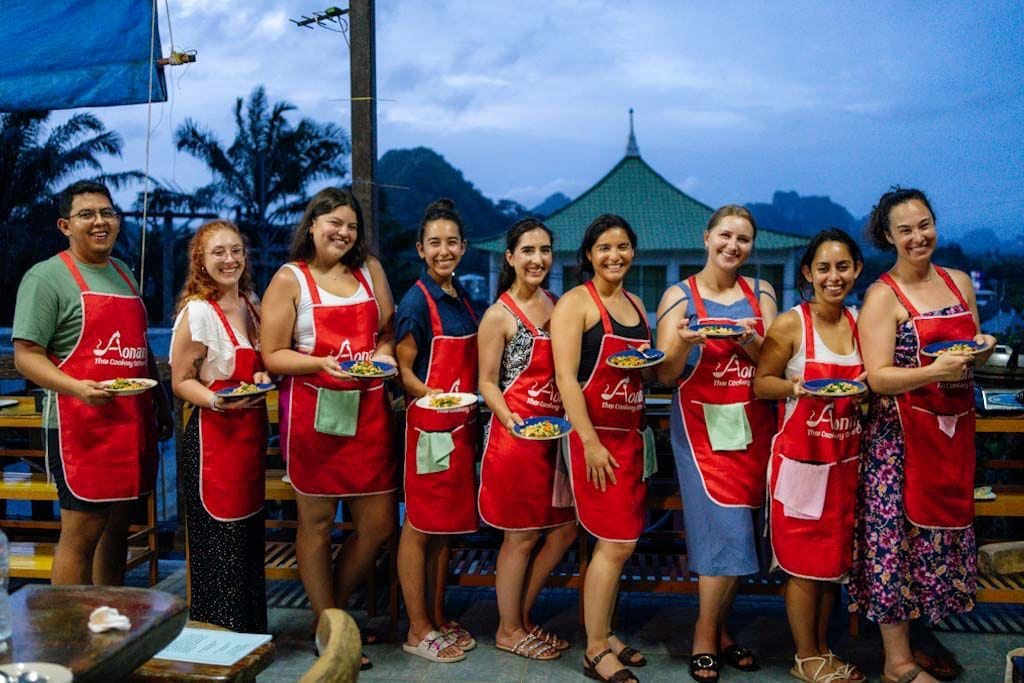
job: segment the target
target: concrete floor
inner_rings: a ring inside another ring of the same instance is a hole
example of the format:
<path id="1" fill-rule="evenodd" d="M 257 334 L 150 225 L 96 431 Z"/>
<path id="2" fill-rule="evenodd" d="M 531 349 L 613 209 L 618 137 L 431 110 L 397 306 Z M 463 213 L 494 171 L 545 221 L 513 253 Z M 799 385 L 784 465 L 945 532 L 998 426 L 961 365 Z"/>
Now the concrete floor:
<path id="1" fill-rule="evenodd" d="M 423 681 L 446 680 L 482 683 L 584 681 L 581 671 L 584 636 L 578 621 L 578 598 L 575 590 L 549 590 L 542 595 L 534 614 L 538 622 L 574 643 L 558 660 L 547 662 L 530 661 L 495 649 L 493 636 L 497 625 L 497 609 L 493 589 L 454 588 L 447 595 L 449 616 L 456 618 L 473 633 L 479 644 L 462 663 L 438 665 L 401 652 L 405 623 L 400 621 L 398 632 L 391 630 L 386 615 L 366 620 L 365 604 L 355 604 L 350 612 L 363 626 L 381 635 L 383 642 L 365 648 L 375 667 L 359 676 L 361 681 Z M 616 631 L 630 644 L 642 651 L 650 662 L 646 667 L 634 669 L 644 683 L 687 681 L 692 627 L 696 617 L 696 596 L 625 593 L 619 598 Z M 781 597 L 739 597 L 730 626 L 738 642 L 755 650 L 763 667 L 759 672 L 743 673 L 723 666 L 721 681 L 791 681 L 793 646 Z M 269 627 L 278 649 L 276 661 L 257 679 L 262 683 L 295 681 L 314 663 L 315 654 L 310 632 L 311 615 L 307 607 L 276 606 L 301 604 L 301 586 L 296 582 L 270 582 Z M 1012 633 L 935 633 L 941 642 L 956 654 L 966 670 L 961 682 L 996 683 L 1003 680 L 1006 651 L 1024 645 L 1024 636 L 1002 614 L 982 627 Z M 835 615 L 830 644 L 844 658 L 857 664 L 873 682 L 878 680 L 881 666 L 881 646 L 878 631 L 867 624 L 856 640 L 847 633 L 845 615 Z M 182 595 L 184 590 L 183 569 L 173 564 L 165 569 L 161 560 L 163 580 L 158 587 Z M 1009 613 L 1016 623 L 1024 623 L 1024 608 Z"/>

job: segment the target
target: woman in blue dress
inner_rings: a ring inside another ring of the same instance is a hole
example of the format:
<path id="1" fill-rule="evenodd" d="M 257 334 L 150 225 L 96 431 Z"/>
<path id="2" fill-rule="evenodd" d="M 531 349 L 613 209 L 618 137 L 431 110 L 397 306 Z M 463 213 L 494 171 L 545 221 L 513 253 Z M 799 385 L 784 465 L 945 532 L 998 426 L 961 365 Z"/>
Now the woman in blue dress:
<path id="1" fill-rule="evenodd" d="M 765 498 L 766 469 L 775 425 L 770 404 L 755 398 L 752 381 L 765 331 L 778 312 L 773 287 L 764 281 L 740 276 L 738 271 L 752 253 L 757 227 L 748 209 L 728 204 L 713 214 L 703 236 L 708 260 L 700 272 L 666 290 L 658 308 L 657 347 L 666 352 L 666 360 L 657 367 L 658 380 L 676 386 L 671 419 L 671 437 L 682 496 L 689 568 L 699 575 L 699 614 L 694 631 L 690 673 L 696 681 L 718 680 L 720 660 L 745 672 L 759 668 L 753 652 L 736 644 L 725 628 L 740 576 L 758 572 L 754 517 Z"/>

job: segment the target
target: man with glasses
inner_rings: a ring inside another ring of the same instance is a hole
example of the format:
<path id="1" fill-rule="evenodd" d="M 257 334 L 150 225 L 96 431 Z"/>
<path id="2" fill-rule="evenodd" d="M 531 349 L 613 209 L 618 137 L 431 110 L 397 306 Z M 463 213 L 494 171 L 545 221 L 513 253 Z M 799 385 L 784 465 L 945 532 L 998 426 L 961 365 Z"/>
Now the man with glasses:
<path id="1" fill-rule="evenodd" d="M 156 437 L 169 438 L 173 427 L 167 397 L 159 383 L 154 389 L 130 395 L 105 390 L 101 382 L 122 378 L 158 378 L 155 361 L 148 347 L 146 310 L 128 266 L 111 255 L 121 224 L 107 186 L 91 181 L 79 181 L 60 193 L 58 227 L 68 239 L 69 249 L 32 267 L 24 276 L 18 289 L 13 331 L 15 366 L 23 376 L 47 390 L 43 413 L 48 469 L 56 483 L 61 511 L 61 532 L 53 560 L 52 584 L 120 585 L 124 578 L 131 501 L 152 490 L 157 466 Z"/>

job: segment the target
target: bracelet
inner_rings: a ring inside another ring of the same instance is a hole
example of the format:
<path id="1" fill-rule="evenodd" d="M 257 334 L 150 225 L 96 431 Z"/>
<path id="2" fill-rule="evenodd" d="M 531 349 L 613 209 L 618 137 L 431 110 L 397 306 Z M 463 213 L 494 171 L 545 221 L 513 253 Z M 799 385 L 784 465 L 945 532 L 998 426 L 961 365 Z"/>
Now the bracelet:
<path id="1" fill-rule="evenodd" d="M 209 404 L 209 409 L 215 412 L 224 412 L 223 409 L 217 407 L 217 402 L 220 397 L 214 393 L 211 398 Z"/>

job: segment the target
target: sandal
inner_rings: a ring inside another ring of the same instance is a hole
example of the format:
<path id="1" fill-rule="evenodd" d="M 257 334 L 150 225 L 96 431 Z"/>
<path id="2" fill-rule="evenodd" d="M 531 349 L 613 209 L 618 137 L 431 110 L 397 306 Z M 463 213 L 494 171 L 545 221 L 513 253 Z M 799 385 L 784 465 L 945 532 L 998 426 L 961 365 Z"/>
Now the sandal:
<path id="1" fill-rule="evenodd" d="M 723 649 L 721 656 L 728 665 L 741 671 L 747 672 L 758 671 L 760 667 L 753 652 L 749 648 L 738 646 L 735 643 Z M 745 665 L 741 664 L 741 660 L 750 658 L 751 663 Z"/>
<path id="2" fill-rule="evenodd" d="M 588 678 L 609 683 L 627 683 L 630 681 L 640 682 L 634 673 L 627 668 L 621 669 L 617 671 L 610 677 L 606 678 L 597 671 L 597 667 L 601 660 L 609 654 L 613 654 L 611 648 L 604 650 L 596 655 L 591 660 L 584 656 L 583 673 Z"/>
<path id="3" fill-rule="evenodd" d="M 939 681 L 953 681 L 962 673 L 963 668 L 948 651 L 934 656 L 922 648 L 913 648 L 913 656 L 917 664 Z"/>
<path id="4" fill-rule="evenodd" d="M 847 676 L 839 671 L 829 671 L 822 674 L 822 669 L 830 665 L 829 659 L 825 656 L 817 655 L 804 658 L 794 655 L 795 664 L 790 671 L 791 676 L 807 683 L 832 683 L 835 681 L 848 680 Z M 812 663 L 818 662 L 814 673 L 809 675 L 804 668 L 805 664 Z"/>
<path id="5" fill-rule="evenodd" d="M 360 671 L 365 671 L 369 670 L 373 668 L 373 664 L 365 654 L 366 653 L 362 653 L 360 663 Z"/>
<path id="6" fill-rule="evenodd" d="M 880 679 L 882 683 L 911 683 L 918 675 L 925 670 L 921 667 L 915 665 L 912 669 L 908 670 L 897 679 L 889 678 L 883 673 Z"/>
<path id="7" fill-rule="evenodd" d="M 835 670 L 843 676 L 842 680 L 853 681 L 859 683 L 866 680 L 866 676 L 860 671 L 856 665 L 842 661 L 834 652 L 830 650 L 822 656 L 828 661 L 829 665 L 835 666 L 835 662 L 839 662 L 839 667 Z"/>
<path id="8" fill-rule="evenodd" d="M 535 625 L 530 634 L 552 646 L 558 651 L 563 651 L 569 649 L 570 643 L 551 632 L 544 631 L 539 625 Z"/>
<path id="9" fill-rule="evenodd" d="M 710 653 L 698 653 L 691 655 L 689 665 L 689 671 L 691 678 L 700 683 L 705 683 L 717 681 L 719 677 L 720 663 L 717 655 Z M 698 672 L 703 672 L 708 670 L 716 675 L 706 677 L 698 676 Z"/>
<path id="10" fill-rule="evenodd" d="M 615 656 L 626 666 L 642 667 L 647 665 L 647 660 L 639 651 L 632 647 L 624 644 L 623 648 Z M 608 632 L 608 638 L 614 637 L 618 639 L 622 642 L 613 632 Z M 637 655 L 640 659 L 638 661 L 634 660 Z"/>
<path id="11" fill-rule="evenodd" d="M 468 652 L 476 648 L 477 644 L 472 635 L 463 627 L 455 621 L 451 620 L 446 624 L 440 627 L 440 632 L 447 637 L 464 652 Z"/>
<path id="12" fill-rule="evenodd" d="M 559 658 L 560 654 L 554 646 L 547 642 L 530 633 L 521 638 L 516 644 L 511 647 L 504 646 L 496 642 L 495 647 L 499 650 L 523 657 L 527 659 L 536 660 L 547 661 Z"/>
<path id="13" fill-rule="evenodd" d="M 436 630 L 428 632 L 418 644 L 414 645 L 407 643 L 403 643 L 402 648 L 404 652 L 418 656 L 432 662 L 445 663 L 455 663 L 463 660 L 467 657 L 464 651 L 454 656 L 444 656 L 440 654 L 444 649 L 453 645 L 447 636 Z"/>

